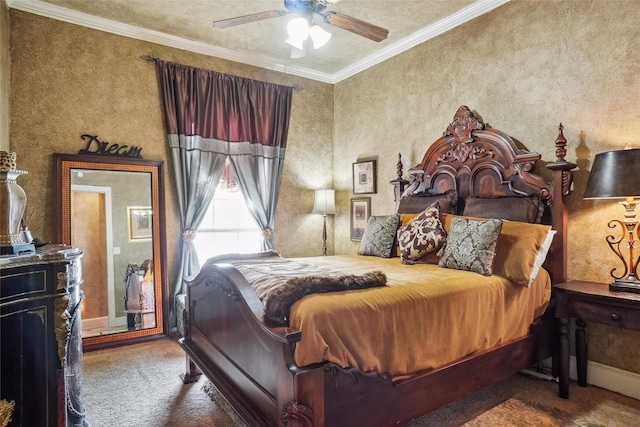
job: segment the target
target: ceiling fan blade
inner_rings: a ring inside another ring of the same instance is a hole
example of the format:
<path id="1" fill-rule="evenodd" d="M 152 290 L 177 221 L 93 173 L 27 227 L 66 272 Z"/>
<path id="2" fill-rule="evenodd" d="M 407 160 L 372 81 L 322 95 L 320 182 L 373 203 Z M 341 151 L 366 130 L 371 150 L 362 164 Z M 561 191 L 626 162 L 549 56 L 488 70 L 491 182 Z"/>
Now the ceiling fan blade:
<path id="1" fill-rule="evenodd" d="M 337 12 L 330 11 L 323 15 L 325 22 L 377 42 L 379 42 L 386 39 L 389 31 L 383 28 L 366 22 Z"/>
<path id="2" fill-rule="evenodd" d="M 267 19 L 278 17 L 288 14 L 290 12 L 284 11 L 273 10 L 275 11 L 270 11 L 240 16 L 232 18 L 214 21 L 213 22 L 213 26 L 219 28 L 225 28 L 233 26 L 245 24 Z"/>

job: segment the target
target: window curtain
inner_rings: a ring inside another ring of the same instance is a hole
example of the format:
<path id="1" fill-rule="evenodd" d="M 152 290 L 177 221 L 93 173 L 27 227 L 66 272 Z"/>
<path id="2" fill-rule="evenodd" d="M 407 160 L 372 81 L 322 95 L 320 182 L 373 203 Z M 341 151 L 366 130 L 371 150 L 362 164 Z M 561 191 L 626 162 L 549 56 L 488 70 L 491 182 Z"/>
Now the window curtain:
<path id="1" fill-rule="evenodd" d="M 224 74 L 165 61 L 157 60 L 157 66 L 163 104 L 165 124 L 175 177 L 182 234 L 178 275 L 171 293 L 169 321 L 172 328 L 176 323 L 175 296 L 184 292 L 182 277 L 194 276 L 199 272 L 200 264 L 193 243 L 195 232 L 203 219 L 224 169 L 225 161 L 229 158 L 246 201 L 263 233 L 264 238 L 263 249 L 274 249 L 272 240 L 274 224 L 274 216 L 280 185 L 288 132 L 293 88 Z"/>

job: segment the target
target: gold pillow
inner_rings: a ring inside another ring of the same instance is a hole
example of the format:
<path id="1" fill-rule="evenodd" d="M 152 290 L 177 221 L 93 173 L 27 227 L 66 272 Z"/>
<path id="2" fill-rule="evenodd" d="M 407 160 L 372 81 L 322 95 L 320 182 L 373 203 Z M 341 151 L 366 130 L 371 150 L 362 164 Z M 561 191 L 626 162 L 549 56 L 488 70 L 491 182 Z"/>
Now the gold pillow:
<path id="1" fill-rule="evenodd" d="M 504 221 L 501 233 L 498 239 L 493 273 L 503 276 L 520 285 L 528 287 L 535 277 L 531 277 L 534 273 L 534 266 L 538 252 L 542 248 L 548 233 L 551 229 L 550 225 L 535 224 L 513 221 Z"/>
<path id="2" fill-rule="evenodd" d="M 418 216 L 419 213 L 414 213 L 410 214 L 400 214 L 400 226 L 402 226 L 408 223 L 413 219 Z"/>

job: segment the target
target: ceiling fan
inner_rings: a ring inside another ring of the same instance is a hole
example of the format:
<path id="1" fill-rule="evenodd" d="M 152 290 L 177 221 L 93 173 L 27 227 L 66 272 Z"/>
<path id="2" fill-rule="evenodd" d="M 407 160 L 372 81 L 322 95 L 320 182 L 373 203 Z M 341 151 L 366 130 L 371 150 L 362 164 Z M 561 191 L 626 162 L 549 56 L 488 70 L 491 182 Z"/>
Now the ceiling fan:
<path id="1" fill-rule="evenodd" d="M 388 30 L 372 24 L 338 12 L 328 11 L 325 9 L 341 0 L 284 0 L 284 5 L 287 11 L 277 10 L 262 12 L 215 21 L 213 23 L 213 27 L 224 28 L 279 17 L 290 14 L 294 14 L 301 15 L 311 24 L 315 15 L 321 16 L 324 22 L 337 27 L 374 41 L 379 42 L 387 38 Z"/>

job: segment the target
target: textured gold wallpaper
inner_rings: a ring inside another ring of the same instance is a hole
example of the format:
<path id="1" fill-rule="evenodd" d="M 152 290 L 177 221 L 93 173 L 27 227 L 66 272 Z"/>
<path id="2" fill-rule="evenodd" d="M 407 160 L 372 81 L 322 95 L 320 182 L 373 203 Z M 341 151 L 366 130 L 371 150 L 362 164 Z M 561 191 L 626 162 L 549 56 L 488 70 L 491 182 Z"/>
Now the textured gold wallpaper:
<path id="1" fill-rule="evenodd" d="M 10 122 L 9 103 L 10 81 L 10 67 L 9 44 L 9 18 L 6 0 L 0 0 L 0 151 L 10 151 L 10 132 L 9 128 Z"/>
<path id="2" fill-rule="evenodd" d="M 351 197 L 351 163 L 365 158 L 378 160 L 378 192 L 372 196 L 372 214 L 382 215 L 393 212 L 393 194 L 388 181 L 394 178 L 398 152 L 402 153 L 406 169 L 418 163 L 429 144 L 442 134 L 458 107 L 464 104 L 477 111 L 489 124 L 510 134 L 548 161 L 554 160 L 554 143 L 559 123 L 563 122 L 569 143 L 567 159 L 578 163 L 574 192 L 569 198 L 569 278 L 608 281 L 609 271 L 617 262 L 605 243 L 608 219 L 622 217 L 621 207 L 609 202 L 583 201 L 581 197 L 593 157 L 598 152 L 622 148 L 628 143 L 638 148 L 640 99 L 637 95 L 640 71 L 640 10 L 634 2 L 588 0 L 528 1 L 513 0 L 495 10 L 336 85 L 329 85 L 83 28 L 11 10 L 12 108 L 11 148 L 18 152 L 18 164 L 31 173 L 19 179 L 37 212 L 32 228 L 37 236 L 53 238 L 52 152 L 76 153 L 80 146 L 81 133 L 94 132 L 108 141 L 140 145 L 146 158 L 167 161 L 168 242 L 170 271 L 174 271 L 178 226 L 170 165 L 163 132 L 154 67 L 137 57 L 150 53 L 167 60 L 276 83 L 302 86 L 303 91 L 295 93 L 283 183 L 277 212 L 276 247 L 286 256 L 320 255 L 322 216 L 309 214 L 313 203 L 312 189 L 335 185 L 339 212 L 329 220 L 329 252 L 344 253 L 354 252 L 356 245 L 349 240 L 349 201 Z M 590 360 L 640 373 L 639 333 L 590 325 Z"/>
<path id="3" fill-rule="evenodd" d="M 495 10 L 336 85 L 335 89 L 334 180 L 343 207 L 351 197 L 351 163 L 361 158 L 375 158 L 378 162 L 378 193 L 372 196 L 372 213 L 381 215 L 393 212 L 393 194 L 388 181 L 394 178 L 398 152 L 402 153 L 406 170 L 420 162 L 427 147 L 443 133 L 459 105 L 467 105 L 481 115 L 486 122 L 520 140 L 528 149 L 540 152 L 544 161 L 555 161 L 554 146 L 558 125 L 562 121 L 569 142 L 567 159 L 576 163 L 574 192 L 569 198 L 569 278 L 608 282 L 610 269 L 619 265 L 605 242 L 609 218 L 623 219 L 623 209 L 614 202 L 581 200 L 594 154 L 599 152 L 624 148 L 627 143 L 640 148 L 640 101 L 636 89 L 640 82 L 640 9 L 635 1 L 527 1 L 513 0 Z M 589 359 L 640 373 L 640 333 L 591 324 Z M 356 246 L 348 239 L 349 217 L 346 208 L 335 219 L 336 253 L 352 252 Z"/>

